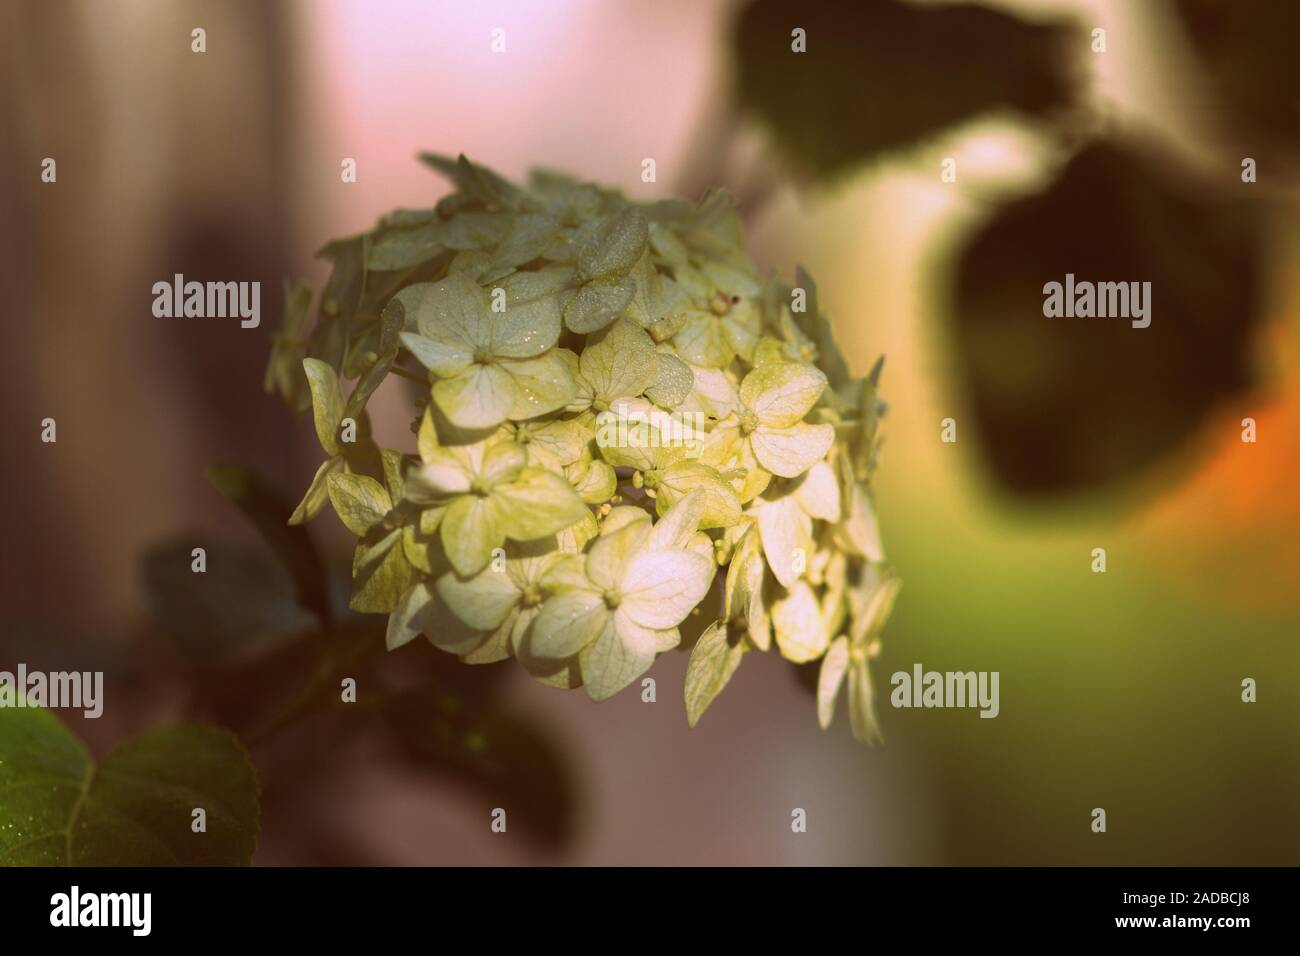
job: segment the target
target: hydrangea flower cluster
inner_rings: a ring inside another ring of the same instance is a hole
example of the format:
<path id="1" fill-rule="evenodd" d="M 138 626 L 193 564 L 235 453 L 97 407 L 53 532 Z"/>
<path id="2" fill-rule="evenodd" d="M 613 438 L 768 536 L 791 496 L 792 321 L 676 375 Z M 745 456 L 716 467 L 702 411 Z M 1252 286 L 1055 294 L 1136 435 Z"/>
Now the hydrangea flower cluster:
<path id="1" fill-rule="evenodd" d="M 471 665 L 514 657 L 535 679 L 605 700 L 642 677 L 661 654 L 693 639 L 684 691 L 692 727 L 751 651 L 774 652 L 799 665 L 820 661 L 816 707 L 822 727 L 829 725 L 840 688 L 847 681 L 853 735 L 878 740 L 869 668 L 900 583 L 884 560 L 869 485 L 878 449 L 880 363 L 856 381 L 835 346 L 811 279 L 799 269 L 794 287 L 761 277 L 745 251 L 735 204 L 723 189 L 699 201 L 632 202 L 617 192 L 537 170 L 525 189 L 466 159 L 420 157 L 458 186 L 431 209 L 396 209 L 367 233 L 330 242 L 320 253 L 334 265 L 311 327 L 312 290 L 303 285 L 287 290 L 285 322 L 274 343 L 266 384 L 299 410 L 310 408 L 325 458 L 290 523 L 306 522 L 328 502 L 357 540 L 351 608 L 389 615 L 387 643 L 393 649 L 420 636 Z M 372 439 L 365 406 L 380 384 L 392 376 L 415 381 L 414 452 L 379 447 Z"/>

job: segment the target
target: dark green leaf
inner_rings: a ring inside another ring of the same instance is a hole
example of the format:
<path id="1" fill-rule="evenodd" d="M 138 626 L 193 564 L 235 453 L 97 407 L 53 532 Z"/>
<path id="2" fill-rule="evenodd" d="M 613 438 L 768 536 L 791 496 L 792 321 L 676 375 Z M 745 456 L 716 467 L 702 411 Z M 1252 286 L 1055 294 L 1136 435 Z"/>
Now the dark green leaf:
<path id="1" fill-rule="evenodd" d="M 204 667 L 228 663 L 313 627 L 317 622 L 294 598 L 292 584 L 285 570 L 267 558 L 192 534 L 148 549 L 143 560 L 143 575 L 148 608 L 160 631 L 175 644 L 188 661 Z M 206 549 L 206 572 L 193 572 L 191 552 L 196 545 Z"/>
<path id="2" fill-rule="evenodd" d="M 506 810 L 509 824 L 521 824 L 527 831 L 548 844 L 559 845 L 569 836 L 573 820 L 573 789 L 569 771 L 552 742 L 535 729 L 532 722 L 499 712 L 490 698 L 484 705 L 481 694 L 469 695 L 454 691 L 411 691 L 392 700 L 384 713 L 410 758 L 423 768 L 439 773 L 452 773 L 484 793 L 496 805 Z"/>
<path id="3" fill-rule="evenodd" d="M 39 708 L 0 708 L 0 858 L 4 865 L 147 866 L 181 865 L 212 866 L 249 864 L 256 845 L 259 821 L 257 776 L 242 745 L 228 732 L 202 724 L 182 724 L 149 732 L 118 746 L 98 768 L 83 746 L 53 712 Z M 206 832 L 193 832 L 195 808 L 206 812 Z"/>
<path id="4" fill-rule="evenodd" d="M 234 465 L 213 465 L 207 471 L 210 482 L 229 500 L 236 504 L 270 547 L 292 578 L 297 597 L 302 606 L 317 615 L 323 623 L 329 620 L 328 585 L 323 563 L 305 527 L 286 523 L 293 511 L 293 504 L 286 499 L 264 479 L 250 470 Z"/>

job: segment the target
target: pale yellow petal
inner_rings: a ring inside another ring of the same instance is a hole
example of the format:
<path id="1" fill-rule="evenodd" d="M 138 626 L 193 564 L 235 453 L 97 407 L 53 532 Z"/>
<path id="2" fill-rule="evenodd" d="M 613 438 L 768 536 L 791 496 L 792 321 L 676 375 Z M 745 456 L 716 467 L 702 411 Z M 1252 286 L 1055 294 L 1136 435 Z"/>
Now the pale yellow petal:
<path id="1" fill-rule="evenodd" d="M 773 604 L 772 618 L 777 645 L 783 657 L 796 663 L 803 663 L 817 659 L 826 651 L 830 639 L 823 629 L 817 601 L 811 587 L 804 581 L 797 581 L 787 595 Z"/>
<path id="2" fill-rule="evenodd" d="M 660 630 L 678 625 L 700 602 L 709 590 L 716 566 L 708 559 L 690 551 L 669 550 L 665 551 L 650 551 L 633 558 L 622 577 L 620 590 L 622 597 L 619 610 L 642 626 Z"/>
<path id="3" fill-rule="evenodd" d="M 756 415 L 760 424 L 773 428 L 784 428 L 801 421 L 817 402 L 827 385 L 826 376 L 815 367 L 796 363 L 771 363 L 754 368 L 742 382 L 740 388 L 740 399 L 744 406 Z"/>
<path id="4" fill-rule="evenodd" d="M 834 427 L 829 424 L 798 423 L 784 428 L 761 426 L 749 436 L 754 456 L 765 469 L 781 477 L 792 478 L 801 475 L 824 457 L 834 441 Z"/>

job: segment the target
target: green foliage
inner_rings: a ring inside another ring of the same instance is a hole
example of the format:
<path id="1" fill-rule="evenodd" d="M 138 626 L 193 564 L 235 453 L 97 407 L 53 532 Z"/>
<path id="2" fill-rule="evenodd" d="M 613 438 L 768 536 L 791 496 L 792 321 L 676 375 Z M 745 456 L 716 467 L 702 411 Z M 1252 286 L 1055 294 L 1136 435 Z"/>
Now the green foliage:
<path id="1" fill-rule="evenodd" d="M 549 738 L 529 721 L 502 711 L 499 707 L 443 691 L 410 691 L 397 696 L 385 707 L 384 716 L 404 753 L 417 768 L 459 779 L 507 810 L 512 827 L 517 824 L 542 844 L 559 845 L 572 833 L 574 797 L 569 769 Z"/>
<path id="2" fill-rule="evenodd" d="M 208 469 L 208 479 L 224 496 L 235 504 L 268 544 L 292 579 L 298 603 L 325 622 L 330 618 L 325 571 L 319 556 L 305 529 L 288 525 L 291 508 L 278 491 L 257 474 L 235 465 L 215 465 Z"/>
<path id="3" fill-rule="evenodd" d="M 156 543 L 145 552 L 142 563 L 144 594 L 152 620 L 162 635 L 173 643 L 185 661 L 200 667 L 216 666 L 263 652 L 298 634 L 317 628 L 321 619 L 295 599 L 293 583 L 281 566 L 263 554 L 200 535 L 188 533 Z M 206 551 L 207 571 L 198 575 L 191 570 L 193 547 L 202 546 Z"/>
<path id="4" fill-rule="evenodd" d="M 468 161 L 421 156 L 459 187 L 430 210 L 394 210 L 363 236 L 333 241 L 322 252 L 334 262 L 303 363 L 318 439 L 327 457 L 290 521 L 300 524 L 328 502 L 356 538 L 351 608 L 390 615 L 385 644 L 401 649 L 419 635 L 471 665 L 516 658 L 535 679 L 605 700 L 639 679 L 661 654 L 683 643 L 682 627 L 712 591 L 723 598 L 692 658 L 687 684 L 688 720 L 694 725 L 750 650 L 776 651 L 797 664 L 820 659 L 837 636 L 856 641 L 862 611 L 886 576 L 868 487 L 879 437 L 878 365 L 868 379 L 852 380 L 820 311 L 812 281 L 800 270 L 799 289 L 761 276 L 746 253 L 734 204 L 723 190 L 695 205 L 677 200 L 639 204 L 609 190 L 540 172 L 524 188 Z M 413 413 L 414 449 L 380 449 L 370 440 L 364 405 L 390 373 L 429 384 Z M 874 737 L 868 672 L 863 654 L 851 707 L 858 736 Z"/>
<path id="5" fill-rule="evenodd" d="M 154 730 L 123 743 L 96 767 L 82 744 L 54 714 L 42 708 L 0 707 L 0 789 L 7 795 L 0 805 L 0 864 L 53 866 L 152 865 L 248 865 L 257 842 L 259 802 L 256 775 L 243 748 L 229 732 L 201 724 L 181 724 Z M 193 832 L 194 809 L 204 809 L 206 832 Z"/>

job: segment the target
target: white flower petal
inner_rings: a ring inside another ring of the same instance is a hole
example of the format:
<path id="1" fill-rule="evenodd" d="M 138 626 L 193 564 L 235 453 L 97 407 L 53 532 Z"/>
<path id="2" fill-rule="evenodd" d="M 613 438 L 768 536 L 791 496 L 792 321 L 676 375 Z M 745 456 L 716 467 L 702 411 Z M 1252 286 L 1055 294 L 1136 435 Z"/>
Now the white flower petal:
<path id="1" fill-rule="evenodd" d="M 740 388 L 740 401 L 757 416 L 760 424 L 773 428 L 784 428 L 799 422 L 812 408 L 827 386 L 826 376 L 816 367 L 794 363 L 769 363 L 753 369 L 742 382 Z"/>
<path id="2" fill-rule="evenodd" d="M 812 558 L 814 545 L 811 520 L 791 494 L 772 500 L 762 499 L 762 505 L 756 509 L 758 528 L 769 567 L 783 587 L 790 588 L 800 577 Z"/>
<path id="3" fill-rule="evenodd" d="M 774 603 L 772 617 L 777 645 L 783 657 L 797 663 L 802 663 L 815 660 L 826 651 L 830 639 L 823 628 L 817 600 L 810 586 L 804 581 L 797 581 L 787 595 Z"/>
<path id="4" fill-rule="evenodd" d="M 670 550 L 645 552 L 630 561 L 620 583 L 621 602 L 618 610 L 642 626 L 660 630 L 677 626 L 698 605 L 708 591 L 714 575 L 715 565 L 705 557 L 689 551 Z"/>
<path id="5" fill-rule="evenodd" d="M 647 544 L 648 549 L 655 550 L 684 548 L 691 537 L 698 529 L 706 508 L 707 502 L 704 492 L 696 489 L 681 498 L 655 523 Z"/>
<path id="6" fill-rule="evenodd" d="M 585 562 L 587 576 L 595 586 L 604 591 L 614 590 L 618 587 L 623 577 L 625 569 L 634 556 L 642 549 L 651 530 L 647 514 L 644 519 L 630 520 L 610 533 L 602 532 L 588 551 Z"/>
<path id="7" fill-rule="evenodd" d="M 793 491 L 793 495 L 806 513 L 815 518 L 834 523 L 839 521 L 841 516 L 840 485 L 833 468 L 827 461 L 818 461 L 803 476 Z"/>
<path id="8" fill-rule="evenodd" d="M 423 465 L 409 473 L 407 481 L 407 495 L 411 500 L 419 502 L 429 498 L 462 494 L 468 491 L 472 479 L 465 456 L 452 449 L 440 447 L 426 449 L 427 454 Z"/>
<path id="9" fill-rule="evenodd" d="M 750 442 L 754 456 L 765 469 L 781 477 L 792 478 L 801 475 L 824 457 L 834 441 L 834 427 L 829 424 L 797 423 L 791 426 L 780 428 L 761 426 L 750 435 Z"/>

